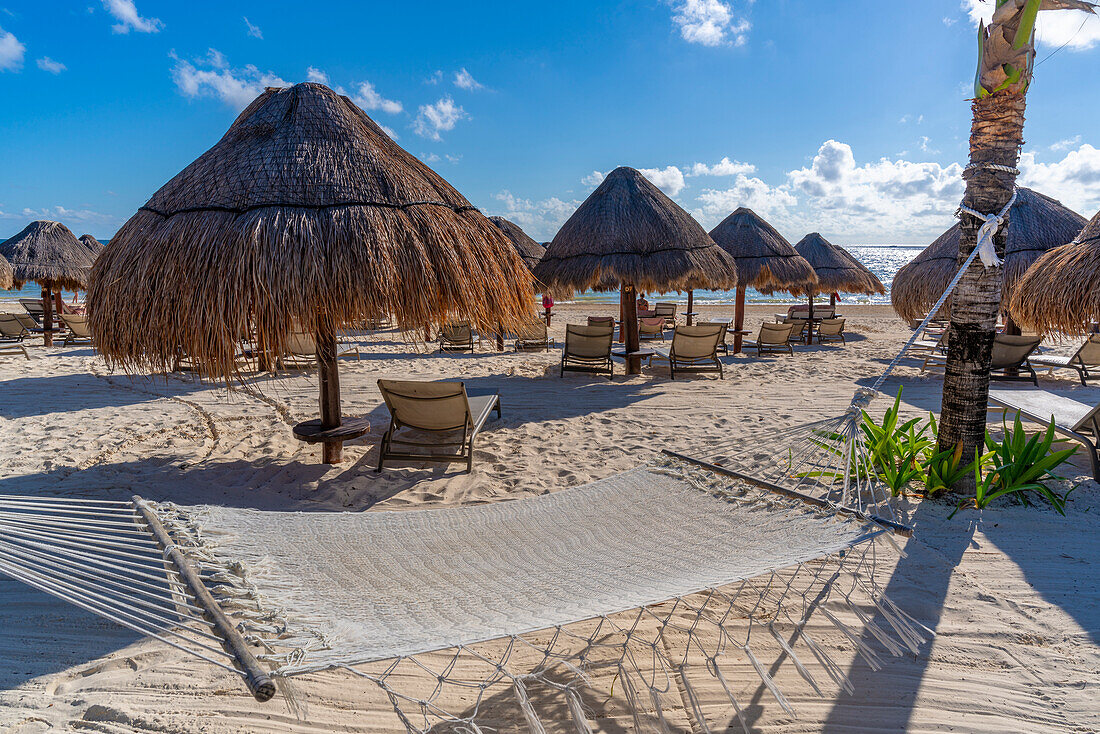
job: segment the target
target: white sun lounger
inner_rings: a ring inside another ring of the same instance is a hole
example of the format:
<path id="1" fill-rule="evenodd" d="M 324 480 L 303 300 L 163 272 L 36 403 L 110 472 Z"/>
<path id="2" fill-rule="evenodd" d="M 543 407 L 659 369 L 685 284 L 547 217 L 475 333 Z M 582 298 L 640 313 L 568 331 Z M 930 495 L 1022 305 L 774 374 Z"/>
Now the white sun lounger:
<path id="1" fill-rule="evenodd" d="M 1070 437 L 1080 442 L 1087 448 L 1094 480 L 1100 481 L 1100 457 L 1097 452 L 1097 439 L 1100 435 L 1100 404 L 1091 405 L 1046 391 L 1028 390 L 994 389 L 989 391 L 989 400 L 991 404 L 1004 408 L 1010 412 L 1019 412 L 1022 418 L 1047 425 L 1053 419 L 1056 433 Z"/>

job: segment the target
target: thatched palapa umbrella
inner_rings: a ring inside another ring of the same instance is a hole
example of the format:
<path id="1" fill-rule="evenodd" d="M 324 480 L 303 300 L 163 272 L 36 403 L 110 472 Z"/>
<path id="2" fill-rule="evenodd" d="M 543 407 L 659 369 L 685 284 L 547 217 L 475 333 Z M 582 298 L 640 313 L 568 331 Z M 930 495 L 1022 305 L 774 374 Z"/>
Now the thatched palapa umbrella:
<path id="1" fill-rule="evenodd" d="M 696 288 L 731 288 L 737 285 L 736 262 L 715 243 L 691 216 L 633 168 L 621 167 L 611 172 L 580 206 L 558 232 L 535 270 L 536 277 L 550 289 L 620 291 L 626 351 L 628 355 L 638 351 L 636 289 L 658 292 Z M 640 371 L 640 359 L 627 356 L 627 372 L 632 375 Z"/>
<path id="2" fill-rule="evenodd" d="M 828 293 L 844 292 L 858 294 L 885 294 L 885 287 L 875 275 L 846 250 L 830 243 L 817 232 L 806 235 L 795 247 L 796 252 L 808 261 L 813 268 L 817 277 L 817 284 L 791 291 L 808 296 L 809 308 L 808 316 L 812 321 L 815 294 L 819 292 Z M 808 345 L 812 340 L 812 329 L 808 329 L 806 339 Z"/>
<path id="3" fill-rule="evenodd" d="M 1082 334 L 1088 331 L 1092 323 L 1100 319 L 1100 212 L 1098 212 L 1072 242 L 1050 250 L 1039 258 L 1018 281 L 1008 304 L 1008 310 L 1014 320 L 1023 327 L 1046 333 Z"/>
<path id="4" fill-rule="evenodd" d="M 27 282 L 35 282 L 42 286 L 44 339 L 45 346 L 53 346 L 53 291 L 67 288 L 74 290 L 85 289 L 93 259 L 83 244 L 62 223 L 40 220 L 31 223 L 19 233 L 0 245 L 0 254 L 11 264 L 14 284 L 17 289 Z"/>
<path id="5" fill-rule="evenodd" d="M 3 256 L 0 256 L 0 290 L 6 290 L 12 288 L 14 281 L 12 267 Z"/>
<path id="6" fill-rule="evenodd" d="M 710 237 L 736 260 L 738 275 L 736 298 L 734 350 L 738 354 L 741 349 L 746 289 L 750 287 L 771 292 L 811 286 L 818 281 L 812 267 L 777 230 L 750 209 L 741 206 L 710 231 Z"/>
<path id="7" fill-rule="evenodd" d="M 1016 201 L 1010 210 L 1003 269 L 1003 303 L 1007 304 L 1017 283 L 1032 264 L 1047 251 L 1071 241 L 1086 224 L 1085 218 L 1064 206 L 1059 201 L 1027 188 L 1018 187 Z M 896 273 L 891 288 L 891 301 L 895 311 L 906 321 L 922 318 L 939 298 L 958 270 L 961 232 L 960 224 L 956 223 Z M 940 310 L 939 315 L 944 318 L 950 317 L 950 299 Z"/>
<path id="8" fill-rule="evenodd" d="M 505 234 L 527 266 L 533 271 L 535 267 L 545 253 L 545 249 L 529 236 L 515 223 L 501 216 L 490 216 L 490 221 Z"/>
<path id="9" fill-rule="evenodd" d="M 89 234 L 83 234 L 78 239 L 86 248 L 94 259 L 103 251 L 104 245 L 96 238 Z"/>
<path id="10" fill-rule="evenodd" d="M 324 461 L 334 463 L 341 459 L 341 442 L 367 431 L 365 419 L 341 420 L 336 351 L 336 330 L 381 313 L 393 314 L 399 326 L 412 329 L 463 317 L 479 328 L 517 328 L 528 319 L 533 293 L 530 273 L 506 237 L 438 174 L 392 141 L 374 121 L 348 99 L 315 82 L 266 90 L 240 114 L 223 138 L 159 190 L 115 235 L 94 265 L 89 292 L 90 325 L 101 353 L 112 363 L 131 369 L 169 370 L 181 348 L 204 374 L 230 382 L 238 376 L 235 358 L 241 335 L 254 331 L 263 349 L 283 354 L 290 333 L 303 330 L 316 335 L 321 399 L 321 420 L 298 424 L 295 436 L 324 444 Z"/>

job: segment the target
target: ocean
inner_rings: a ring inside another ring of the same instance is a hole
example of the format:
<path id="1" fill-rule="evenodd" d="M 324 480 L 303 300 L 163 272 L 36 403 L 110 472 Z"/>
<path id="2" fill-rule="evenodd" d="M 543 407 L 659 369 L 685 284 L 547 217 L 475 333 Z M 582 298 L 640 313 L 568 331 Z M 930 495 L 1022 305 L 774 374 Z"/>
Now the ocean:
<path id="1" fill-rule="evenodd" d="M 870 296 L 849 296 L 841 293 L 842 303 L 890 304 L 889 290 L 895 273 L 922 250 L 923 246 L 847 246 L 848 251 L 873 272 L 887 288 L 886 294 Z M 735 291 L 720 291 L 696 290 L 693 295 L 696 303 L 726 304 L 735 302 Z M 793 301 L 791 294 L 778 293 L 768 296 L 749 288 L 746 293 L 746 302 L 751 303 L 780 303 Z M 618 293 L 598 293 L 589 291 L 575 296 L 572 302 L 617 303 L 619 299 Z M 31 282 L 20 290 L 6 291 L 0 290 L 0 300 L 15 298 L 38 298 L 42 288 Z M 661 296 L 661 300 L 672 299 L 686 301 L 686 293 L 670 293 Z M 65 300 L 71 301 L 74 295 L 69 292 L 63 292 Z"/>
<path id="2" fill-rule="evenodd" d="M 840 294 L 842 303 L 865 304 L 890 304 L 890 286 L 896 272 L 916 256 L 925 246 L 863 245 L 844 248 L 873 272 L 886 287 L 886 294 L 869 296 Z M 707 290 L 695 290 L 693 296 L 694 302 L 700 304 L 727 304 L 735 302 L 736 293 L 732 290 L 713 291 Z M 795 299 L 788 293 L 762 294 L 751 288 L 746 291 L 746 303 L 790 303 Z M 600 293 L 589 291 L 573 297 L 572 302 L 619 303 L 619 292 Z M 675 300 L 686 303 L 686 293 L 675 292 L 661 295 L 660 300 Z M 651 303 L 657 299 L 655 294 L 647 294 Z"/>

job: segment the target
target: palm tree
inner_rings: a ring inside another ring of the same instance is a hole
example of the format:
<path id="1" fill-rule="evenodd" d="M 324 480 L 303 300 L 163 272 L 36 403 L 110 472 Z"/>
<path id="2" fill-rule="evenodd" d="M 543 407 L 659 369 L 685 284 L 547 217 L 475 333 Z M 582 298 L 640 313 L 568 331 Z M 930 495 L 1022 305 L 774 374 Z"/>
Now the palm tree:
<path id="1" fill-rule="evenodd" d="M 1035 57 L 1034 32 L 1039 10 L 1081 10 L 1093 13 L 1093 3 L 1076 0 L 995 0 L 996 7 L 989 26 L 979 26 L 979 44 L 969 162 L 963 176 L 967 184 L 962 206 L 977 212 L 996 214 L 1006 206 L 1013 195 L 1019 151 L 1022 144 L 1026 93 L 1032 76 Z M 941 451 L 963 444 L 963 456 L 972 456 L 984 438 L 991 355 L 998 313 L 1001 309 L 1002 267 L 973 262 L 957 285 L 952 306 L 938 443 Z M 976 247 L 979 229 L 985 220 L 963 210 L 961 214 L 960 266 Z M 1008 225 L 1007 218 L 992 240 L 998 255 L 1003 257 Z"/>

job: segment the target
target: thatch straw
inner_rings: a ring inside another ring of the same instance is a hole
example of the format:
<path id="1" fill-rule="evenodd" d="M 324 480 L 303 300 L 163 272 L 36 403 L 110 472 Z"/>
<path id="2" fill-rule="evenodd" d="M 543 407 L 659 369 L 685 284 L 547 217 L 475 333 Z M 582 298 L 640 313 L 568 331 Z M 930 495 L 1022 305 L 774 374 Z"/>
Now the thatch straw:
<path id="1" fill-rule="evenodd" d="M 27 282 L 35 282 L 45 287 L 77 290 L 85 288 L 93 260 L 84 245 L 80 243 L 68 228 L 57 222 L 41 220 L 31 223 L 19 233 L 0 245 L 0 256 L 4 257 L 11 266 L 14 286 L 19 289 Z"/>
<path id="2" fill-rule="evenodd" d="M 89 234 L 83 234 L 77 239 L 82 243 L 89 252 L 94 260 L 104 249 L 104 245 L 96 238 Z"/>
<path id="3" fill-rule="evenodd" d="M 517 224 L 500 216 L 490 216 L 490 221 L 501 230 L 512 243 L 518 253 L 528 267 L 533 270 L 545 253 L 545 249 L 525 233 Z"/>
<path id="4" fill-rule="evenodd" d="M 811 264 L 818 278 L 818 285 L 792 291 L 801 294 L 844 292 L 856 294 L 878 294 L 885 293 L 885 287 L 875 275 L 846 250 L 830 243 L 817 232 L 806 235 L 795 247 L 795 250 Z"/>
<path id="5" fill-rule="evenodd" d="M 612 171 L 560 229 L 535 270 L 536 278 L 555 290 L 613 290 L 632 282 L 641 292 L 663 292 L 696 288 L 732 288 L 738 283 L 735 260 L 718 246 L 691 216 L 633 168 L 621 167 Z"/>
<path id="6" fill-rule="evenodd" d="M 710 237 L 736 260 L 739 286 L 754 288 L 771 292 L 812 285 L 817 282 L 817 277 L 812 267 L 777 230 L 750 209 L 741 206 L 710 231 Z"/>
<path id="7" fill-rule="evenodd" d="M 0 289 L 5 290 L 12 288 L 14 282 L 13 275 L 13 271 L 11 266 L 3 256 L 0 256 Z"/>
<path id="8" fill-rule="evenodd" d="M 1033 263 L 1045 252 L 1072 240 L 1086 223 L 1085 219 L 1056 200 L 1024 187 L 1018 187 L 1016 201 L 1010 212 L 1004 261 L 1002 302 L 1007 303 L 1017 283 Z M 891 299 L 894 309 L 903 319 L 910 320 L 923 316 L 942 294 L 959 267 L 960 226 L 956 223 L 896 273 L 891 288 Z M 939 313 L 945 318 L 950 316 L 950 298 Z"/>
<path id="9" fill-rule="evenodd" d="M 1091 323 L 1100 319 L 1100 213 L 1097 213 L 1072 242 L 1050 250 L 1038 259 L 1018 282 L 1008 303 L 1008 309 L 1014 321 L 1022 327 L 1044 333 L 1082 334 L 1088 331 Z"/>
<path id="10" fill-rule="evenodd" d="M 527 322 L 534 297 L 531 274 L 507 238 L 444 179 L 391 140 L 360 108 L 321 84 L 303 83 L 284 89 L 267 89 L 240 114 L 221 140 L 161 188 L 114 236 L 93 267 L 89 293 L 89 322 L 99 350 L 111 363 L 130 369 L 169 369 L 181 347 L 205 374 L 229 380 L 236 375 L 234 355 L 240 336 L 254 330 L 264 347 L 281 353 L 292 329 L 326 333 L 380 314 L 392 314 L 400 327 L 417 329 L 460 317 L 485 330 L 518 328 Z"/>

